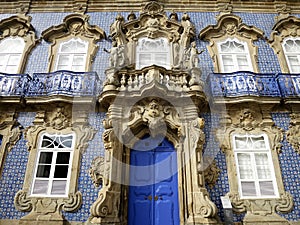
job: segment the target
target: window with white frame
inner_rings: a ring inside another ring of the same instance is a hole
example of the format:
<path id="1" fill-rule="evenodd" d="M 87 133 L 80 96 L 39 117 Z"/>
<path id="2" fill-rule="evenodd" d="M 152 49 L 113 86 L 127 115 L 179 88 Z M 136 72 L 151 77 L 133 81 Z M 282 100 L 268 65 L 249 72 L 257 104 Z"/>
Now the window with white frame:
<path id="1" fill-rule="evenodd" d="M 247 43 L 245 42 L 240 41 L 235 38 L 233 39 L 228 39 L 223 42 L 219 42 L 218 44 L 218 48 L 220 59 L 221 72 L 224 73 L 228 73 L 238 71 L 253 71 L 253 68 L 250 57 Z"/>
<path id="2" fill-rule="evenodd" d="M 290 72 L 293 73 L 300 73 L 300 38 L 288 38 L 283 41 L 283 48 L 284 52 Z"/>
<path id="3" fill-rule="evenodd" d="M 240 197 L 243 198 L 274 198 L 278 196 L 278 191 L 272 158 L 269 146 L 268 138 L 265 134 L 257 135 L 249 135 L 234 135 L 233 140 L 234 152 L 237 170 L 238 181 Z"/>
<path id="4" fill-rule="evenodd" d="M 39 142 L 36 166 L 34 174 L 34 178 L 32 184 L 31 194 L 35 196 L 68 196 L 69 183 L 71 174 L 72 159 L 74 148 L 75 138 L 74 134 L 64 135 L 51 135 L 46 133 L 41 135 L 40 142 Z"/>
<path id="5" fill-rule="evenodd" d="M 84 72 L 86 69 L 86 63 L 88 48 L 88 42 L 80 39 L 81 38 L 73 38 L 66 42 L 62 42 L 59 47 L 55 69 L 53 70 L 68 70 L 78 72 Z"/>
<path id="6" fill-rule="evenodd" d="M 156 65 L 161 66 L 167 69 L 170 69 L 170 46 L 168 40 L 165 38 L 149 39 L 151 38 L 140 38 L 137 45 L 136 50 L 136 69 L 140 69 L 145 67 L 147 66 Z"/>
<path id="7" fill-rule="evenodd" d="M 23 52 L 25 47 L 25 43 L 23 38 L 17 37 L 9 37 L 2 40 L 1 39 L 0 46 L 0 72 L 5 73 L 11 73 L 15 74 L 18 73 L 22 57 Z"/>

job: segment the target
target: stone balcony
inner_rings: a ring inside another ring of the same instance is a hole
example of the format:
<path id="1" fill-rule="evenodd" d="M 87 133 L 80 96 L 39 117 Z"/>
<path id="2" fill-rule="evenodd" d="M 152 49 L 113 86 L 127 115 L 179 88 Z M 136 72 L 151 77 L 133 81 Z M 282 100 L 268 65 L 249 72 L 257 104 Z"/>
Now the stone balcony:
<path id="1" fill-rule="evenodd" d="M 132 97 L 137 96 L 141 96 L 145 90 L 163 90 L 167 95 L 174 96 L 178 97 L 184 95 L 188 95 L 193 98 L 193 97 L 197 96 L 197 98 L 206 99 L 203 91 L 204 83 L 201 78 L 201 72 L 199 68 L 194 68 L 189 71 L 172 70 L 168 70 L 164 68 L 159 66 L 154 65 L 152 66 L 146 67 L 140 70 L 116 70 L 113 68 L 106 70 L 106 79 L 104 83 L 103 91 L 99 98 L 100 103 L 104 104 L 108 104 L 118 95 L 127 95 Z"/>

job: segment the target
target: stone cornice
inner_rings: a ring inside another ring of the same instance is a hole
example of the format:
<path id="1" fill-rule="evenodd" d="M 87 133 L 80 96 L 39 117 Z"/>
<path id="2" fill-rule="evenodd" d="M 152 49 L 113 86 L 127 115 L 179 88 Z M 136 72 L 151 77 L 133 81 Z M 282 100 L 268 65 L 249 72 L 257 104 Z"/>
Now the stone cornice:
<path id="1" fill-rule="evenodd" d="M 0 13 L 14 13 L 21 12 L 25 13 L 32 12 L 85 12 L 108 11 L 140 11 L 146 1 L 142 0 L 129 1 L 117 0 L 112 1 L 94 0 L 86 1 L 88 0 L 68 0 L 64 1 L 56 0 L 45 0 L 41 1 L 35 0 L 17 0 L 19 1 L 7 2 L 0 2 Z M 294 1 L 292 0 L 269 2 L 261 0 L 239 1 L 235 0 L 230 3 L 234 12 L 252 12 L 271 13 L 277 12 L 279 8 L 283 5 L 291 9 L 291 13 L 300 13 L 300 2 Z M 196 0 L 183 1 L 177 0 L 171 0 L 166 3 L 163 3 L 166 11 L 172 11 L 172 10 L 189 12 L 190 11 L 199 11 L 203 12 L 208 11 L 213 11 L 218 12 L 220 9 L 220 5 L 226 4 L 226 1 Z"/>

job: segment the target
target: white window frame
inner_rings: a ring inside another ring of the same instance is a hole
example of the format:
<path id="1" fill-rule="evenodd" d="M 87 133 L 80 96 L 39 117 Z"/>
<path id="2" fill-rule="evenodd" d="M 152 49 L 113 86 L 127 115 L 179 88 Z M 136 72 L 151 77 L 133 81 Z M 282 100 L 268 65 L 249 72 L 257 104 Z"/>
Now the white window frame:
<path id="1" fill-rule="evenodd" d="M 75 134 L 73 133 L 61 135 L 62 134 L 54 134 L 44 133 L 40 136 L 38 146 L 38 151 L 35 165 L 34 174 L 31 186 L 31 194 L 29 195 L 36 197 L 68 197 L 70 182 L 71 174 L 72 170 L 73 158 L 75 143 Z M 70 153 L 67 176 L 66 178 L 54 178 L 55 168 L 56 165 L 67 165 L 65 164 L 56 164 L 57 154 L 60 152 L 68 152 Z M 71 148 L 59 148 L 58 147 L 52 148 L 42 147 L 42 143 L 44 139 L 45 136 L 52 137 L 54 136 L 59 137 L 66 137 L 71 136 L 72 138 Z M 46 178 L 36 177 L 39 164 L 39 161 L 41 152 L 51 152 L 53 153 L 52 157 L 52 161 L 50 165 L 50 172 L 49 177 Z M 46 194 L 34 194 L 34 189 L 35 181 L 38 180 L 43 180 L 48 181 L 48 185 L 47 192 Z M 66 179 L 65 194 L 51 194 L 52 189 L 54 180 L 58 181 L 61 180 L 65 181 Z"/>
<path id="2" fill-rule="evenodd" d="M 240 65 L 238 63 L 238 56 L 241 55 L 246 56 L 246 58 L 248 65 L 247 65 L 249 69 L 247 70 L 246 71 L 249 71 L 254 72 L 252 62 L 250 57 L 249 48 L 247 42 L 241 41 L 236 38 L 229 38 L 223 41 L 219 41 L 217 45 L 219 54 L 220 64 L 221 73 L 229 73 L 239 71 L 245 71 L 240 69 Z M 221 47 L 221 45 L 226 43 L 229 42 L 235 42 L 239 44 L 244 46 L 245 52 L 222 52 Z M 225 56 L 226 55 L 230 55 L 232 58 L 233 65 L 233 69 L 231 70 L 225 71 L 225 66 L 223 60 L 223 56 Z"/>
<path id="3" fill-rule="evenodd" d="M 4 60 L 3 65 L 0 65 L 0 72 L 4 73 L 17 74 L 19 70 L 21 62 L 25 47 L 25 42 L 23 38 L 17 36 L 15 37 L 8 37 L 0 41 L 0 46 L 3 45 L 5 45 L 5 50 L 4 52 L 0 52 L 0 57 Z M 21 42 L 23 46 L 18 46 L 17 51 L 12 51 L 15 49 L 9 46 L 10 41 L 21 41 Z M 16 57 L 17 59 L 15 63 L 14 64 L 10 64 L 12 57 Z"/>
<path id="4" fill-rule="evenodd" d="M 293 41 L 295 42 L 296 40 L 300 41 L 300 38 L 298 37 L 296 38 L 291 37 L 284 39 L 284 41 L 282 42 L 282 46 L 287 63 L 290 73 L 300 73 L 300 68 L 299 70 L 299 71 L 295 71 L 289 59 L 290 56 L 295 57 L 297 58 L 299 66 L 298 64 L 299 68 L 300 66 L 300 51 L 298 52 L 287 52 L 286 47 L 286 45 L 285 47 L 287 41 Z M 300 49 L 300 46 L 299 47 Z"/>
<path id="5" fill-rule="evenodd" d="M 61 70 L 67 70 L 77 72 L 85 72 L 86 70 L 86 64 L 87 60 L 88 48 L 89 44 L 88 41 L 83 40 L 80 38 L 72 38 L 67 41 L 61 42 L 58 49 L 54 71 Z M 71 42 L 78 42 L 81 44 L 85 45 L 85 49 L 82 51 L 77 52 L 76 49 L 72 49 L 75 51 L 66 52 L 62 52 L 62 50 L 63 46 L 68 44 Z M 76 56 L 80 56 L 84 58 L 80 69 L 75 69 L 77 70 L 72 69 L 74 65 L 74 59 Z M 63 56 L 65 56 L 69 57 L 68 63 L 64 66 L 66 66 L 66 68 L 62 69 L 57 68 L 62 65 L 60 63 L 60 58 Z"/>
<path id="6" fill-rule="evenodd" d="M 274 198 L 278 198 L 279 194 L 277 182 L 275 174 L 274 166 L 272 157 L 268 138 L 266 134 L 252 135 L 247 134 L 243 135 L 237 134 L 233 134 L 233 147 L 237 173 L 238 188 L 241 199 L 259 199 Z M 239 170 L 238 153 L 246 154 L 250 156 L 250 159 L 253 176 L 255 178 L 249 179 L 241 179 L 240 168 Z M 259 179 L 258 176 L 257 166 L 255 162 L 255 158 L 254 158 L 256 154 L 266 154 L 268 158 L 268 163 L 270 175 L 270 178 L 264 179 Z M 265 147 L 262 147 L 258 149 L 250 148 L 237 148 L 236 143 L 236 137 L 249 139 L 253 144 L 252 138 L 256 138 L 263 137 Z M 264 181 L 272 181 L 274 190 L 274 195 L 265 195 L 261 194 L 259 182 L 263 182 Z M 243 195 L 242 186 L 242 182 L 254 182 L 255 186 L 256 196 L 249 196 Z"/>
<path id="7" fill-rule="evenodd" d="M 138 40 L 136 48 L 136 69 L 141 69 L 148 66 L 155 65 L 161 66 L 167 69 L 171 68 L 171 61 L 170 52 L 171 54 L 170 48 L 170 44 L 166 38 L 162 38 L 162 37 L 154 39 L 147 38 L 143 37 Z M 155 48 L 152 50 L 148 48 L 149 49 L 144 49 L 147 44 L 151 44 L 155 45 L 157 43 L 163 43 L 164 48 Z M 142 54 L 143 55 L 147 55 L 151 57 L 150 58 L 149 63 L 144 63 L 141 59 Z M 160 55 L 166 58 L 164 63 L 157 60 L 157 56 L 158 56 Z"/>

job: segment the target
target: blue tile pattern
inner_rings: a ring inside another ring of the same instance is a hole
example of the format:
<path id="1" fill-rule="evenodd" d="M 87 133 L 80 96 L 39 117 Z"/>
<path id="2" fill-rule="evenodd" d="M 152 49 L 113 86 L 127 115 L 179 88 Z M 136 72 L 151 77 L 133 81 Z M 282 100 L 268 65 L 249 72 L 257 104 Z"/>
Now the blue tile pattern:
<path id="1" fill-rule="evenodd" d="M 300 192 L 299 186 L 300 184 L 300 154 L 296 152 L 293 148 L 287 141 L 285 135 L 282 144 L 282 153 L 279 154 L 279 159 L 281 168 L 283 183 L 284 181 L 285 190 L 290 193 L 293 197 L 294 203 L 294 208 L 290 213 L 286 214 L 282 214 L 280 215 L 291 221 L 295 221 L 300 220 L 300 198 L 299 200 Z M 289 113 L 272 113 L 272 117 L 275 123 L 275 125 L 281 128 L 287 132 L 289 126 L 290 120 Z"/>
<path id="2" fill-rule="evenodd" d="M 83 203 L 79 210 L 75 213 L 63 212 L 67 220 L 72 221 L 82 221 L 82 222 L 87 220 L 90 214 L 90 208 L 93 202 L 97 199 L 98 193 L 100 189 L 94 187 L 91 179 L 89 175 L 89 170 L 92 160 L 97 156 L 104 154 L 104 147 L 102 141 L 102 134 L 104 130 L 103 125 L 102 127 L 102 122 L 105 117 L 105 113 L 91 113 L 89 116 L 89 123 L 97 132 L 94 137 L 92 141 L 89 142 L 88 150 L 82 155 L 80 172 L 79 177 L 78 186 L 78 190 L 82 193 L 83 199 Z"/>
<path id="3" fill-rule="evenodd" d="M 21 139 L 17 142 L 13 149 L 7 155 L 4 165 L 2 175 L 0 179 L 0 219 L 19 219 L 27 214 L 16 210 L 14 206 L 14 197 L 17 192 L 22 189 L 23 185 L 26 168 L 29 153 L 26 147 L 26 141 L 22 135 Z M 21 125 L 25 128 L 31 125 L 35 117 L 35 113 L 31 112 L 26 113 L 19 113 L 18 120 Z"/>

